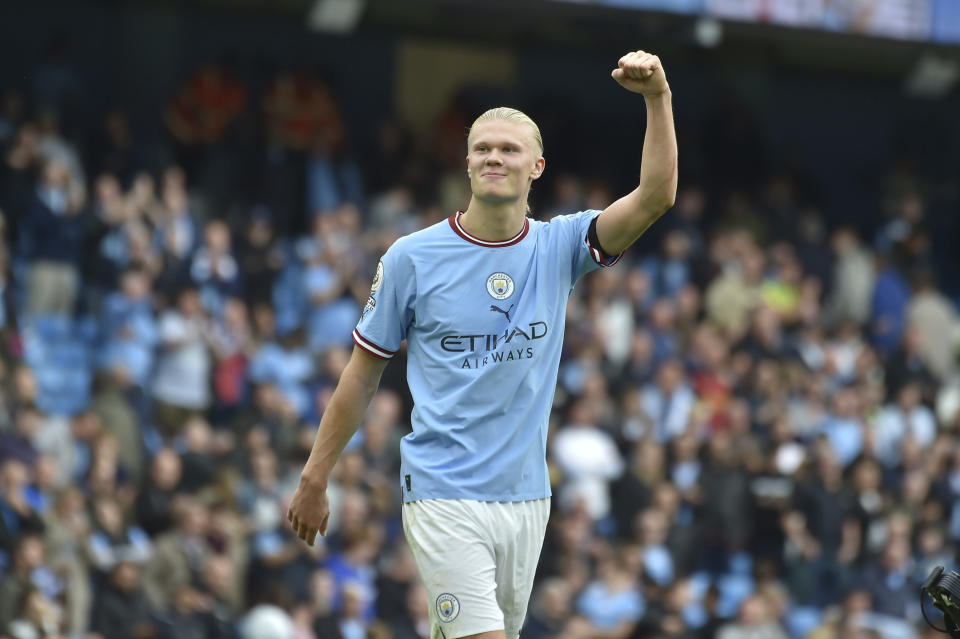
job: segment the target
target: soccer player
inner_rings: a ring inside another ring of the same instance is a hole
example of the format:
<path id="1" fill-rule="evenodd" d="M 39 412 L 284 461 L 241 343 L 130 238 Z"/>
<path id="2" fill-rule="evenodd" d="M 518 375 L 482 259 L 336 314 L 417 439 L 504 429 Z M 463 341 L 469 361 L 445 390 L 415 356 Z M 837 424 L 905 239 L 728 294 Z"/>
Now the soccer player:
<path id="1" fill-rule="evenodd" d="M 574 283 L 586 272 L 612 264 L 674 202 L 677 185 L 677 153 L 669 86 L 658 56 L 637 50 L 622 57 L 611 77 L 626 89 L 645 96 L 647 122 L 638 187 L 602 211 L 584 211 L 542 223 L 526 218 L 528 190 L 545 169 L 540 131 L 531 119 L 515 109 L 495 108 L 479 116 L 468 133 L 466 167 L 473 192 L 468 208 L 435 225 L 399 239 L 379 261 L 369 298 L 353 336 L 356 347 L 325 413 L 287 516 L 298 536 L 312 546 L 317 533 L 325 534 L 330 511 L 325 489 L 331 469 L 361 421 L 387 364 L 406 338 L 408 349 L 407 380 L 416 405 L 411 416 L 412 430 L 401 442 L 402 523 L 427 591 L 433 639 L 517 637 L 525 615 L 547 523 L 551 493 L 545 458 L 548 425 L 561 353 L 566 304 Z"/>

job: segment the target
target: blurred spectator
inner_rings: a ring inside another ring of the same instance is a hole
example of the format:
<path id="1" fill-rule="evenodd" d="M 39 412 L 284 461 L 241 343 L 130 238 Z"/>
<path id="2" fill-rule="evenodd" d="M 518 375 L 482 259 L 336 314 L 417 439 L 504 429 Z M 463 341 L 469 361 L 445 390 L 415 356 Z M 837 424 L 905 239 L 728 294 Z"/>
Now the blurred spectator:
<path id="1" fill-rule="evenodd" d="M 238 244 L 237 259 L 245 280 L 244 292 L 247 303 L 271 299 L 272 295 L 273 283 L 283 265 L 284 255 L 277 245 L 277 240 L 271 212 L 266 206 L 258 205 L 251 209 L 244 236 Z"/>
<path id="2" fill-rule="evenodd" d="M 85 292 L 84 303 L 90 311 L 98 311 L 104 294 L 115 285 L 119 270 L 128 263 L 130 258 L 127 245 L 128 229 L 135 221 L 132 216 L 128 216 L 129 210 L 119 181 L 113 173 L 100 173 L 95 180 L 90 213 L 87 217 L 82 274 Z"/>
<path id="3" fill-rule="evenodd" d="M 402 405 L 400 398 L 393 392 L 388 390 L 380 390 L 373 398 L 362 431 L 361 449 L 368 469 L 373 472 L 379 472 L 384 480 L 393 482 L 400 467 L 399 442 L 409 427 L 403 424 Z"/>
<path id="4" fill-rule="evenodd" d="M 642 389 L 640 399 L 642 413 L 650 425 L 649 435 L 662 443 L 666 442 L 684 433 L 689 426 L 691 416 L 697 397 L 688 383 L 681 362 L 675 359 L 671 359 L 662 363 L 657 371 L 655 383 L 649 383 Z"/>
<path id="5" fill-rule="evenodd" d="M 864 426 L 859 418 L 858 411 L 858 401 L 856 391 L 853 387 L 846 387 L 838 390 L 834 398 L 832 409 L 820 427 L 820 431 L 825 437 L 831 448 L 836 460 L 843 468 L 852 462 L 862 451 L 864 438 Z"/>
<path id="6" fill-rule="evenodd" d="M 573 508 L 579 501 L 593 520 L 606 519 L 610 513 L 610 502 L 608 482 L 620 475 L 623 469 L 623 463 L 614 441 L 609 435 L 594 425 L 595 421 L 591 414 L 590 404 L 582 400 L 571 409 L 570 421 L 552 440 L 551 451 L 559 469 L 564 473 L 565 483 L 560 494 L 561 507 Z"/>
<path id="7" fill-rule="evenodd" d="M 170 166 L 164 172 L 161 185 L 161 201 L 159 206 L 150 209 L 156 211 L 157 218 L 154 222 L 154 245 L 162 253 L 164 261 L 160 281 L 166 292 L 181 284 L 183 278 L 188 274 L 191 255 L 199 241 L 199 235 L 186 184 L 186 175 L 180 166 Z"/>
<path id="8" fill-rule="evenodd" d="M 242 609 L 242 598 L 237 595 L 240 589 L 236 587 L 236 581 L 239 577 L 234 568 L 234 563 L 226 554 L 212 554 L 208 558 L 204 567 L 202 578 L 204 591 L 207 595 L 210 618 L 209 623 L 211 636 L 225 637 L 233 637 L 234 621 Z"/>
<path id="9" fill-rule="evenodd" d="M 545 639 L 560 633 L 571 611 L 571 594 L 569 586 L 564 580 L 557 578 L 549 578 L 540 584 L 532 599 L 529 616 L 523 631 L 524 636 L 530 639 Z"/>
<path id="10" fill-rule="evenodd" d="M 250 379 L 257 383 L 272 383 L 297 415 L 304 416 L 310 408 L 307 382 L 315 373 L 315 364 L 307 349 L 302 342 L 302 331 L 294 327 L 284 327 L 284 331 L 278 340 L 262 343 L 250 364 Z"/>
<path id="11" fill-rule="evenodd" d="M 251 477 L 244 481 L 239 488 L 237 498 L 241 512 L 249 518 L 249 524 L 255 535 L 264 535 L 275 536 L 284 518 L 283 505 L 295 489 L 290 478 L 281 478 L 278 473 L 276 454 L 272 450 L 265 448 L 250 452 Z"/>
<path id="12" fill-rule="evenodd" d="M 741 607 L 737 621 L 723 626 L 718 630 L 717 639 L 787 639 L 788 636 L 773 617 L 769 603 L 761 596 L 757 595 L 748 598 Z"/>
<path id="13" fill-rule="evenodd" d="M 121 504 L 113 497 L 102 495 L 93 500 L 93 528 L 89 538 L 88 554 L 91 566 L 102 573 L 109 573 L 119 562 L 129 562 L 141 566 L 150 559 L 152 552 L 152 543 L 146 533 L 137 526 L 127 524 Z"/>
<path id="14" fill-rule="evenodd" d="M 873 610 L 885 615 L 916 620 L 918 611 L 916 607 L 918 600 L 914 596 L 919 586 L 913 579 L 910 564 L 909 539 L 891 538 L 886 544 L 880 557 L 866 564 L 861 577 L 865 589 L 870 593 L 873 603 Z"/>
<path id="15" fill-rule="evenodd" d="M 929 403 L 934 397 L 937 384 L 936 379 L 926 364 L 922 351 L 925 339 L 916 325 L 907 328 L 899 348 L 887 361 L 885 369 L 885 379 L 888 395 L 910 383 L 914 383 L 919 386 L 922 400 Z"/>
<path id="16" fill-rule="evenodd" d="M 91 629 L 106 639 L 154 639 L 157 635 L 157 628 L 153 616 L 153 610 L 143 592 L 140 582 L 140 568 L 137 563 L 124 560 L 115 564 L 110 571 L 107 583 L 100 588 L 92 611 Z"/>
<path id="17" fill-rule="evenodd" d="M 406 619 L 395 626 L 394 639 L 423 639 L 430 636 L 430 622 L 428 614 L 428 603 L 425 588 L 418 582 L 411 585 L 407 595 L 406 604 Z M 317 639 L 324 639 L 318 632 Z"/>
<path id="18" fill-rule="evenodd" d="M 214 220 L 207 223 L 204 231 L 203 244 L 194 252 L 190 269 L 191 278 L 199 290 L 204 308 L 215 317 L 222 315 L 223 307 L 227 298 L 239 296 L 242 288 L 241 275 L 237 261 L 232 254 L 230 229 L 223 220 Z"/>
<path id="19" fill-rule="evenodd" d="M 910 294 L 907 282 L 889 258 L 882 260 L 877 269 L 877 276 L 871 304 L 871 336 L 873 344 L 884 356 L 894 352 L 902 337 L 906 323 L 906 313 Z"/>
<path id="20" fill-rule="evenodd" d="M 366 639 L 368 626 L 368 616 L 364 615 L 363 611 L 367 594 L 363 585 L 352 581 L 348 581 L 342 585 L 342 599 L 338 622 L 338 626 L 341 636 L 345 639 Z"/>
<path id="21" fill-rule="evenodd" d="M 637 517 L 636 530 L 636 540 L 639 545 L 639 552 L 643 567 L 644 576 L 661 586 L 667 586 L 675 581 L 675 573 L 674 562 L 670 551 L 666 546 L 669 527 L 666 513 L 656 508 L 647 508 Z"/>
<path id="22" fill-rule="evenodd" d="M 227 639 L 222 635 L 217 634 L 219 629 L 215 619 L 210 612 L 210 605 L 208 597 L 201 591 L 189 585 L 180 585 L 173 594 L 172 604 L 165 615 L 161 616 L 159 637 L 163 639 L 194 638 Z"/>
<path id="23" fill-rule="evenodd" d="M 31 639 L 50 636 L 60 636 L 63 630 L 63 612 L 60 606 L 46 596 L 38 589 L 30 588 L 23 594 L 20 608 L 21 614 L 9 624 L 9 633 L 15 639 Z"/>
<path id="24" fill-rule="evenodd" d="M 653 439 L 638 441 L 634 446 L 625 472 L 610 485 L 613 511 L 619 536 L 624 538 L 633 535 L 635 516 L 653 501 L 655 487 L 666 477 L 665 454 L 664 447 Z"/>
<path id="25" fill-rule="evenodd" d="M 332 130 L 319 132 L 311 147 L 306 166 L 307 175 L 306 182 L 307 213 L 313 216 L 327 214 L 347 204 L 358 206 L 363 205 L 363 187 L 361 175 L 355 162 L 347 156 L 343 134 L 336 131 L 335 127 L 324 127 Z"/>
<path id="26" fill-rule="evenodd" d="M 211 366 L 211 359 L 206 340 L 206 319 L 203 314 L 199 291 L 195 288 L 188 286 L 178 293 L 176 307 L 165 311 L 159 318 L 158 329 L 161 346 L 153 379 L 152 392 L 155 402 L 157 425 L 165 436 L 170 437 L 180 432 L 187 418 L 197 414 L 210 404 L 209 378 Z"/>
<path id="27" fill-rule="evenodd" d="M 874 264 L 869 252 L 864 249 L 854 231 L 848 228 L 841 228 L 834 232 L 831 239 L 831 245 L 834 255 L 833 273 L 829 296 L 826 301 L 824 311 L 829 323 L 834 324 L 846 322 L 866 323 L 870 315 L 870 298 L 874 289 Z"/>
<path id="28" fill-rule="evenodd" d="M 152 557 L 145 567 L 143 578 L 144 591 L 153 607 L 159 611 L 169 611 L 176 605 L 178 615 L 189 617 L 200 606 L 194 593 L 189 587 L 199 576 L 209 551 L 206 535 L 208 531 L 209 513 L 195 498 L 184 495 L 179 498 L 174 507 L 175 529 L 156 538 Z"/>
<path id="29" fill-rule="evenodd" d="M 55 497 L 53 506 L 44 518 L 45 525 L 44 536 L 50 565 L 57 574 L 61 575 L 65 583 L 66 596 L 65 611 L 65 625 L 68 632 L 74 634 L 85 632 L 89 627 L 91 608 L 96 590 L 95 585 L 90 577 L 85 549 L 90 531 L 90 522 L 83 493 L 74 486 L 68 486 Z"/>
<path id="30" fill-rule="evenodd" d="M 771 267 L 761 289 L 761 294 L 764 306 L 773 311 L 784 325 L 791 325 L 797 322 L 801 315 L 801 309 L 803 278 L 802 268 L 792 245 L 785 243 L 779 243 L 770 248 Z"/>
<path id="31" fill-rule="evenodd" d="M 304 292 L 309 302 L 307 321 L 307 336 L 310 350 L 315 353 L 321 353 L 330 347 L 350 345 L 353 327 L 361 309 L 352 293 L 356 272 L 356 264 L 350 254 L 352 248 L 347 229 L 323 228 L 329 226 L 318 220 L 317 242 L 305 256 L 306 262 L 303 277 Z"/>
<path id="32" fill-rule="evenodd" d="M 40 594 L 36 580 L 42 578 L 41 571 L 45 563 L 45 554 L 42 537 L 36 534 L 22 534 L 18 539 L 16 546 L 12 549 L 10 568 L 0 579 L 0 632 L 11 633 L 13 629 L 11 625 L 24 613 L 28 613 L 31 606 L 30 595 L 35 592 Z"/>
<path id="33" fill-rule="evenodd" d="M 914 275 L 912 283 L 912 295 L 906 309 L 907 330 L 916 328 L 921 338 L 920 353 L 932 374 L 938 379 L 942 380 L 947 378 L 957 370 L 958 343 L 960 345 L 960 317 L 954 304 L 935 288 L 932 273 L 926 269 Z"/>
<path id="34" fill-rule="evenodd" d="M 42 420 L 41 413 L 33 408 L 23 407 L 13 415 L 13 428 L 0 433 L 0 462 L 12 459 L 20 462 L 30 469 L 34 466 L 38 453 L 33 441 L 40 431 Z"/>
<path id="35" fill-rule="evenodd" d="M 920 386 L 908 383 L 897 391 L 896 402 L 885 406 L 876 417 L 871 434 L 874 451 L 879 460 L 889 467 L 896 466 L 900 460 L 900 450 L 904 440 L 911 440 L 919 447 L 926 448 L 932 445 L 937 432 L 937 427 L 933 412 L 921 403 Z"/>
<path id="36" fill-rule="evenodd" d="M 664 238 L 662 249 L 662 257 L 657 261 L 650 260 L 647 267 L 657 295 L 663 297 L 674 297 L 692 278 L 691 267 L 689 262 L 692 248 L 691 240 L 686 231 L 676 230 L 669 232 Z"/>
<path id="37" fill-rule="evenodd" d="M 380 541 L 376 532 L 367 525 L 341 534 L 340 551 L 332 554 L 326 566 L 333 576 L 336 587 L 334 605 L 343 614 L 349 605 L 351 609 L 348 617 L 353 619 L 347 626 L 355 626 L 360 622 L 366 622 L 372 619 L 375 613 L 375 605 L 377 594 L 373 561 L 376 556 Z M 343 624 L 340 631 L 346 635 Z M 345 601 L 349 595 L 352 601 Z"/>
<path id="38" fill-rule="evenodd" d="M 27 285 L 28 292 L 27 311 L 32 314 L 50 313 L 64 315 L 71 315 L 80 289 L 80 270 L 84 240 L 85 222 L 82 216 L 85 196 L 71 177 L 66 166 L 56 159 L 48 159 L 44 165 L 35 195 L 29 202 L 29 209 L 22 232 L 26 234 L 22 247 L 31 263 Z"/>
<path id="39" fill-rule="evenodd" d="M 327 570 L 321 569 L 314 572 L 310 580 L 310 611 L 313 619 L 312 630 L 317 639 L 341 639 L 342 636 L 338 627 L 334 607 L 335 584 L 333 575 Z M 381 618 L 392 619 L 387 615 L 381 615 Z M 403 622 L 396 622 L 395 626 L 399 625 Z"/>
<path id="40" fill-rule="evenodd" d="M 617 637 L 627 637 L 636 622 L 642 618 L 645 608 L 645 601 L 636 579 L 621 563 L 616 553 L 612 552 L 602 559 L 597 570 L 598 578 L 589 583 L 578 598 L 576 604 L 577 610 L 589 619 L 594 633 Z"/>
<path id="41" fill-rule="evenodd" d="M 157 324 L 154 316 L 150 294 L 151 283 L 148 275 L 140 269 L 131 269 L 121 274 L 119 290 L 108 295 L 104 304 L 101 325 L 104 336 L 104 342 L 100 366 L 139 388 L 147 388 L 153 367 L 154 349 L 159 340 Z"/>
<path id="42" fill-rule="evenodd" d="M 700 477 L 700 493 L 702 497 L 702 524 L 706 530 L 717 531 L 708 541 L 706 551 L 714 555 L 713 561 L 718 561 L 728 553 L 742 549 L 746 540 L 750 523 L 749 509 L 750 505 L 746 470 L 738 465 L 739 454 L 732 436 L 724 432 L 714 433 L 708 444 L 708 457 Z"/>
<path id="43" fill-rule="evenodd" d="M 182 469 L 182 476 L 178 487 L 188 493 L 195 494 L 208 487 L 213 483 L 216 477 L 216 466 L 217 458 L 214 441 L 214 436 L 209 424 L 199 416 L 188 419 L 183 429 L 181 444 L 183 451 L 181 455 Z"/>
<path id="44" fill-rule="evenodd" d="M 87 189 L 85 172 L 78 152 L 74 145 L 64 137 L 61 131 L 59 114 L 55 108 L 48 108 L 40 111 L 36 120 L 38 137 L 38 151 L 41 157 L 48 162 L 54 162 L 63 167 L 69 176 L 70 192 L 70 199 L 81 202 L 86 200 Z"/>
<path id="45" fill-rule="evenodd" d="M 744 232 L 727 238 L 719 238 L 717 242 L 729 242 L 730 258 L 723 263 L 724 273 L 713 281 L 706 291 L 705 298 L 705 307 L 708 315 L 727 335 L 736 336 L 741 332 L 746 323 L 746 315 L 760 304 L 762 278 L 765 266 L 765 260 L 763 254 L 752 242 Z M 728 250 L 726 246 L 716 245 L 714 251 L 724 253 Z"/>
<path id="46" fill-rule="evenodd" d="M 155 453 L 148 476 L 144 480 L 136 506 L 137 521 L 141 523 L 148 534 L 155 536 L 167 530 L 173 522 L 172 513 L 173 500 L 182 479 L 182 461 L 176 452 L 168 448 L 162 448 Z"/>
<path id="47" fill-rule="evenodd" d="M 43 522 L 28 502 L 26 491 L 29 478 L 29 469 L 20 460 L 8 459 L 0 464 L 0 513 L 4 525 L 0 529 L 0 552 L 9 557 L 13 552 L 19 538 L 29 533 L 41 532 L 44 528 Z"/>

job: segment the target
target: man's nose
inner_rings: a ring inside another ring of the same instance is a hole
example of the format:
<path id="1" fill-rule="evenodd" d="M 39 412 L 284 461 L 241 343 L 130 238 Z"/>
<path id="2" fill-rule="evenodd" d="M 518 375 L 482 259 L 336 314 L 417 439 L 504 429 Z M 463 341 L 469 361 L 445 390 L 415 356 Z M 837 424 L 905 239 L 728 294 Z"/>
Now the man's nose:
<path id="1" fill-rule="evenodd" d="M 502 164 L 502 160 L 499 155 L 496 151 L 492 151 L 486 158 L 486 164 L 494 164 L 498 165 Z"/>

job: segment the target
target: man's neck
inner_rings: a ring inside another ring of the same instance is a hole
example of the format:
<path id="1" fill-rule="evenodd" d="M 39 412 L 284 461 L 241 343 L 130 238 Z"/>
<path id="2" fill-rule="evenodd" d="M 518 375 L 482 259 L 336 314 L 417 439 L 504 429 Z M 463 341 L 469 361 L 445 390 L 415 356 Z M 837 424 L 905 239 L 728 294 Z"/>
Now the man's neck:
<path id="1" fill-rule="evenodd" d="M 522 231 L 525 217 L 525 204 L 522 200 L 496 205 L 492 205 L 481 202 L 472 197 L 470 204 L 459 220 L 460 224 L 467 233 L 479 239 L 491 242 L 501 241 L 511 239 Z"/>

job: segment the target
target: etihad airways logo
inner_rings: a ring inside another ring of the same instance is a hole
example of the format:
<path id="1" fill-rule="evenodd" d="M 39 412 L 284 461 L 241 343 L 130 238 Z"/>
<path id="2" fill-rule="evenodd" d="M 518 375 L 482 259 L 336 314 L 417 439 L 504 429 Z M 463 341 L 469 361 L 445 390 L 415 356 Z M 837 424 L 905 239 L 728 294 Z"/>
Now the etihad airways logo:
<path id="1" fill-rule="evenodd" d="M 549 330 L 545 321 L 529 322 L 523 329 L 519 326 L 506 330 L 501 334 L 491 334 L 445 335 L 440 340 L 440 347 L 445 351 L 452 353 L 464 353 L 460 369 L 477 369 L 500 363 L 533 358 L 535 354 L 534 342 L 546 336 Z"/>
<path id="2" fill-rule="evenodd" d="M 545 322 L 540 321 L 529 323 L 525 330 L 519 326 L 506 330 L 501 334 L 446 335 L 440 339 L 440 347 L 447 352 L 468 352 L 497 350 L 499 344 L 510 344 L 515 341 L 531 341 L 543 338 L 547 335 L 548 327 Z"/>

